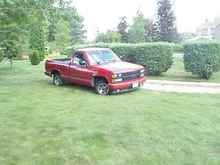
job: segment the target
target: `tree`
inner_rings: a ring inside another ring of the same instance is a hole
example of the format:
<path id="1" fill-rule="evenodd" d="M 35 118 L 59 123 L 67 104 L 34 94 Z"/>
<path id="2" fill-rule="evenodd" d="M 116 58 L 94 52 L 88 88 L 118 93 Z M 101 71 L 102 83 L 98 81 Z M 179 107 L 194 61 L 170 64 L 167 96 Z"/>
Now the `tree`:
<path id="1" fill-rule="evenodd" d="M 29 47 L 33 53 L 33 51 L 37 51 L 39 56 L 40 60 L 43 60 L 45 55 L 45 27 L 44 27 L 46 23 L 45 22 L 45 18 L 43 16 L 43 11 L 41 10 L 33 10 L 31 14 L 32 18 L 29 23 L 30 23 L 29 36 Z"/>
<path id="2" fill-rule="evenodd" d="M 13 58 L 17 56 L 19 51 L 19 47 L 18 42 L 19 44 L 19 39 L 17 38 L 16 33 L 9 33 L 7 36 L 7 40 L 6 38 L 3 42 L 2 40 L 1 46 L 3 49 L 3 56 L 9 59 L 11 68 L 12 68 L 13 60 Z"/>
<path id="3" fill-rule="evenodd" d="M 86 30 L 84 29 L 84 25 L 82 24 L 83 20 L 82 16 L 81 18 L 80 16 L 78 20 L 76 19 L 72 19 L 70 22 L 70 29 L 71 39 L 71 43 L 72 45 L 77 44 L 83 43 L 85 41 L 86 35 L 85 37 Z"/>
<path id="4" fill-rule="evenodd" d="M 121 36 L 121 42 L 126 43 L 128 42 L 128 28 L 127 17 L 121 17 L 120 20 L 119 25 L 118 23 L 117 30 L 118 32 Z"/>
<path id="5" fill-rule="evenodd" d="M 22 5 L 26 5 L 26 3 L 21 4 L 18 0 L 11 1 L 9 0 L 3 0 L 5 1 L 0 1 L 0 9 L 1 7 L 0 14 L 0 47 L 2 51 L 2 56 L 3 56 L 9 59 L 12 68 L 13 60 L 13 58 L 17 56 L 19 51 L 21 36 L 22 34 L 23 36 L 23 26 L 26 22 L 27 18 L 27 15 L 26 10 L 23 10 Z"/>
<path id="6" fill-rule="evenodd" d="M 31 27 L 30 36 L 30 40 L 29 45 L 30 43 L 30 48 L 31 50 L 38 51 L 39 56 L 40 60 L 43 60 L 45 55 L 45 40 L 44 36 L 45 34 L 43 29 L 43 25 L 41 24 L 35 24 Z"/>
<path id="7" fill-rule="evenodd" d="M 54 49 L 60 49 L 64 47 L 62 46 L 67 46 L 76 44 L 80 44 L 84 42 L 86 38 L 86 30 L 85 30 L 83 22 L 84 22 L 84 18 L 78 14 L 77 9 L 71 6 L 70 7 L 68 2 L 60 2 L 58 3 L 58 7 L 54 8 L 49 14 L 48 38 L 49 45 Z M 64 43 L 62 43 L 60 39 L 64 37 L 65 39 Z M 63 26 L 64 30 L 60 28 Z M 55 45 L 56 47 L 53 46 Z"/>
<path id="8" fill-rule="evenodd" d="M 0 3 L 0 41 L 1 57 L 5 57 L 9 59 L 11 64 L 14 57 L 17 57 L 24 48 L 26 52 L 31 52 L 34 50 L 38 51 L 42 60 L 44 58 L 44 54 L 45 44 L 47 44 L 47 41 L 51 42 L 55 42 L 57 36 L 58 41 L 57 39 L 56 43 L 58 43 L 62 46 L 66 45 L 66 36 L 70 37 L 73 44 L 82 42 L 85 38 L 85 32 L 83 24 L 83 19 L 77 12 L 75 8 L 71 6 L 71 0 L 23 0 L 25 1 L 17 0 L 2 0 Z M 65 45 L 60 41 L 64 38 Z M 62 26 L 60 23 L 64 23 Z M 61 26 L 64 30 L 60 28 Z M 62 19 L 63 21 L 59 21 Z M 70 45 L 70 41 L 68 44 Z"/>
<path id="9" fill-rule="evenodd" d="M 144 42 L 145 40 L 145 29 L 146 21 L 144 17 L 144 16 L 140 10 L 137 13 L 136 17 L 134 17 L 133 22 L 133 23 L 129 28 L 128 33 L 128 37 L 129 35 L 128 41 L 132 43 L 137 43 Z"/>
<path id="10" fill-rule="evenodd" d="M 145 41 L 148 42 L 154 42 L 159 40 L 157 24 L 152 20 L 148 20 L 148 23 L 146 27 L 145 25 Z"/>
<path id="11" fill-rule="evenodd" d="M 71 44 L 74 45 L 74 44 L 83 43 L 86 37 L 86 31 L 83 24 L 84 18 L 78 14 L 77 9 L 73 7 L 69 7 L 68 9 L 62 10 L 61 9 L 62 14 L 61 12 L 62 17 L 65 21 L 69 22 L 71 40 Z"/>
<path id="12" fill-rule="evenodd" d="M 52 42 L 55 41 L 56 29 L 56 24 L 58 20 L 56 19 L 58 18 L 57 11 L 56 9 L 52 9 L 54 10 L 49 10 L 48 21 L 48 33 L 47 40 L 48 42 Z"/>
<path id="13" fill-rule="evenodd" d="M 70 39 L 71 41 L 70 33 L 70 29 L 69 25 L 70 26 L 68 22 L 62 19 L 60 19 L 58 23 L 56 25 L 57 33 L 55 35 L 55 41 L 56 49 L 57 47 L 60 51 L 63 47 L 64 48 L 70 45 Z"/>
<path id="14" fill-rule="evenodd" d="M 159 39 L 162 41 L 166 41 L 171 42 L 175 41 L 177 38 L 177 29 L 175 23 L 176 18 L 175 17 L 170 0 L 159 0 L 157 4 L 158 6 L 157 16 L 158 18 L 157 23 L 159 35 Z"/>
<path id="15" fill-rule="evenodd" d="M 96 42 L 102 42 L 107 43 L 120 42 L 121 40 L 121 36 L 118 32 L 114 31 L 108 31 L 105 33 L 98 33 L 96 37 Z"/>

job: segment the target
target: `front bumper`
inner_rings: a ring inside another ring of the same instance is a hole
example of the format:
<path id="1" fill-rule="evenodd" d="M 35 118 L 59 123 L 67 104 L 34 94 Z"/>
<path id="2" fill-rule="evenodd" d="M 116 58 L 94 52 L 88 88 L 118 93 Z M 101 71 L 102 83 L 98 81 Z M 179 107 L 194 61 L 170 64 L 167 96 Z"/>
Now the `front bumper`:
<path id="1" fill-rule="evenodd" d="M 142 77 L 140 78 L 128 81 L 117 83 L 110 83 L 109 86 L 110 90 L 114 92 L 119 92 L 126 91 L 134 89 L 143 85 L 145 81 L 145 77 Z M 134 88 L 134 84 L 136 84 L 139 86 L 135 86 Z"/>

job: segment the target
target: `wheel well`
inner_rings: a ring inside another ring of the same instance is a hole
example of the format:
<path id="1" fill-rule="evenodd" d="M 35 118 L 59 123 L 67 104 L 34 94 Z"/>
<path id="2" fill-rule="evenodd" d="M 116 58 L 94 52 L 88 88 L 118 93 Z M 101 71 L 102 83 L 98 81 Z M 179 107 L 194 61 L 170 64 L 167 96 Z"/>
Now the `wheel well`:
<path id="1" fill-rule="evenodd" d="M 94 87 L 95 86 L 95 82 L 98 80 L 103 80 L 108 83 L 107 79 L 104 77 L 98 76 L 94 76 L 92 80 L 92 86 Z"/>
<path id="2" fill-rule="evenodd" d="M 59 71 L 55 70 L 52 70 L 51 73 L 51 75 L 56 74 L 58 74 L 59 76 Z"/>

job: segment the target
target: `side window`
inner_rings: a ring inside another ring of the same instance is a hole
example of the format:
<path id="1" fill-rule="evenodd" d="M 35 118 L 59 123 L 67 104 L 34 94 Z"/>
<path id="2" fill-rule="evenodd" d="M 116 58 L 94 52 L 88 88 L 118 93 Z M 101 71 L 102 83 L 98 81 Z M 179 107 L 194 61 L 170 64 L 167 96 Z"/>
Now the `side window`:
<path id="1" fill-rule="evenodd" d="M 73 60 L 73 64 L 78 66 L 82 66 L 86 65 L 86 62 L 84 58 L 83 59 L 83 54 L 81 53 L 76 53 L 74 56 Z"/>

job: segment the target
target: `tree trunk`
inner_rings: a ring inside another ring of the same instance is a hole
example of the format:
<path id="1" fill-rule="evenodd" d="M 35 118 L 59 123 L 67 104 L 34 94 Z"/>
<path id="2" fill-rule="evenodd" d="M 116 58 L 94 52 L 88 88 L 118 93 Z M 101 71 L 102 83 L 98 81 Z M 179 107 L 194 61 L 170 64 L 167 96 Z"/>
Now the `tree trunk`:
<path id="1" fill-rule="evenodd" d="M 13 62 L 12 58 L 9 59 L 10 63 L 10 69 L 12 69 L 13 63 Z"/>

